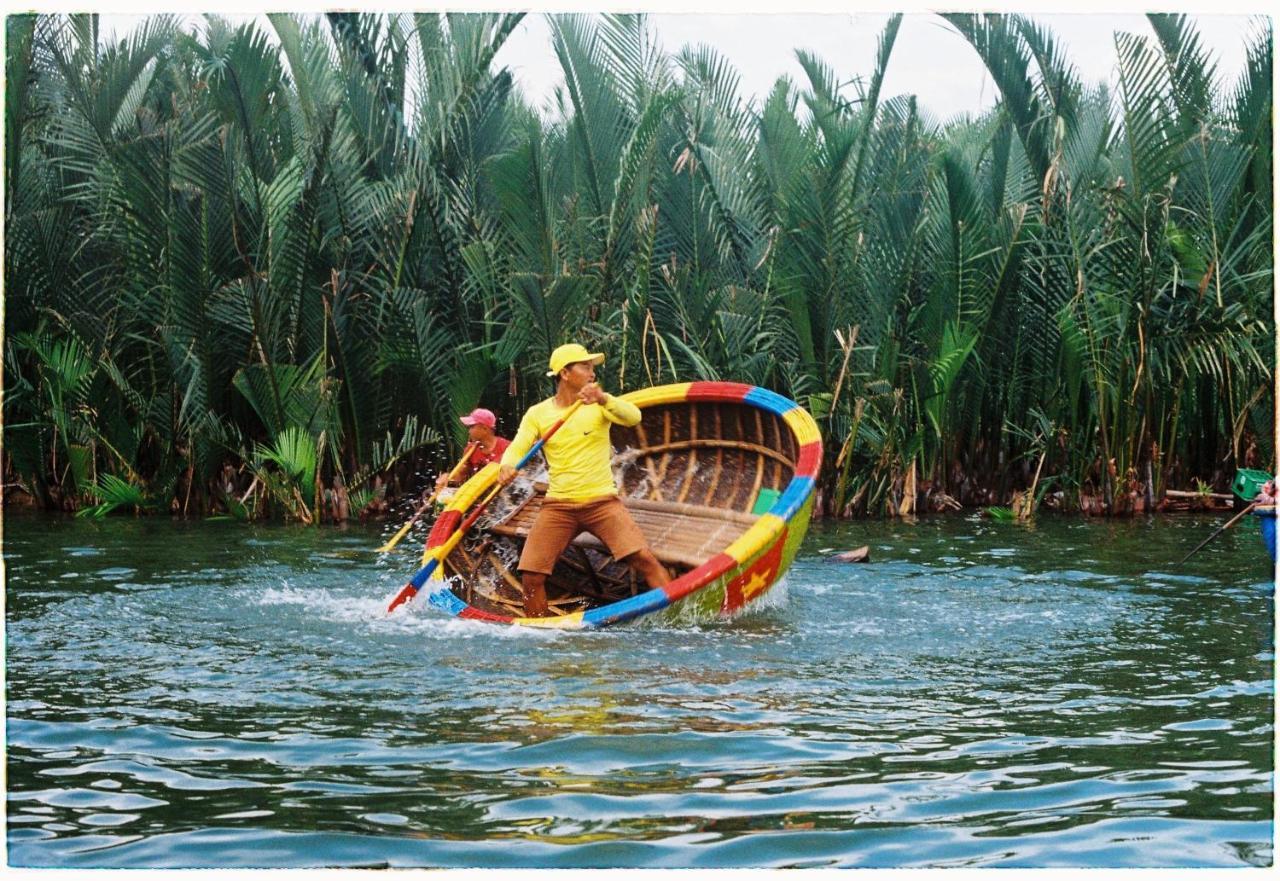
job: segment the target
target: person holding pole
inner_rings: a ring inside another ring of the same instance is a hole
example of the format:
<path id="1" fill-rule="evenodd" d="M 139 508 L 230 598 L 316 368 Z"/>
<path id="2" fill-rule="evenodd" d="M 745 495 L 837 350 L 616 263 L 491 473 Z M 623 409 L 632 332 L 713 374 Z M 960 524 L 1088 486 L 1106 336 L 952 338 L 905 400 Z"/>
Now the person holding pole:
<path id="1" fill-rule="evenodd" d="M 451 483 L 464 481 L 490 462 L 497 461 L 511 442 L 495 434 L 496 418 L 488 409 L 478 408 L 459 420 L 468 427 L 469 441 L 458 463 L 449 471 L 440 475 L 436 480 L 434 490 L 423 502 L 408 521 L 388 541 L 378 548 L 378 552 L 390 552 L 406 536 L 410 529 L 437 500 L 444 500 L 444 491 Z"/>
<path id="2" fill-rule="evenodd" d="M 465 460 L 465 469 L 461 477 L 458 477 L 457 470 L 439 475 L 435 483 L 437 494 L 456 479 L 463 483 L 490 462 L 499 461 L 510 444 L 509 440 L 496 434 L 496 415 L 486 408 L 476 408 L 467 415 L 460 418 L 460 422 L 468 428 L 469 452 Z"/>
<path id="3" fill-rule="evenodd" d="M 502 456 L 499 483 L 504 487 L 514 479 L 518 464 L 535 443 L 544 438 L 543 453 L 548 465 L 549 487 L 543 504 L 530 530 L 518 565 L 521 575 L 526 617 L 541 617 L 547 614 L 545 583 L 561 553 L 581 531 L 588 531 L 606 545 L 614 558 L 631 566 L 652 589 L 670 582 L 670 575 L 654 554 L 618 495 L 611 468 L 610 425 L 635 426 L 642 417 L 638 407 L 605 393 L 595 381 L 595 366 L 604 362 L 604 354 L 589 352 L 579 344 L 564 344 L 550 355 L 548 376 L 556 377 L 556 394 L 528 408 L 516 435 Z M 564 417 L 563 431 L 547 432 Z M 582 405 L 566 417 L 566 412 L 580 401 Z"/>

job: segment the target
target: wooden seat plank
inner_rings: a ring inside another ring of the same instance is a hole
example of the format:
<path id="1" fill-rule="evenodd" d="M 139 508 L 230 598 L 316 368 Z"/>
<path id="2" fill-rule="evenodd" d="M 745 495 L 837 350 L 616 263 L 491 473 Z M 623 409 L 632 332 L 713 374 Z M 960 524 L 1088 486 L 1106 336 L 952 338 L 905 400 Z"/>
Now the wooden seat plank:
<path id="1" fill-rule="evenodd" d="M 690 568 L 695 567 L 721 551 L 739 537 L 757 518 L 753 515 L 711 507 L 645 499 L 622 498 L 622 500 L 659 560 L 666 564 Z M 495 534 L 522 539 L 526 538 L 545 497 L 538 493 L 503 523 L 490 527 L 489 531 Z M 590 533 L 583 532 L 573 540 L 576 546 L 603 549 L 604 545 Z"/>

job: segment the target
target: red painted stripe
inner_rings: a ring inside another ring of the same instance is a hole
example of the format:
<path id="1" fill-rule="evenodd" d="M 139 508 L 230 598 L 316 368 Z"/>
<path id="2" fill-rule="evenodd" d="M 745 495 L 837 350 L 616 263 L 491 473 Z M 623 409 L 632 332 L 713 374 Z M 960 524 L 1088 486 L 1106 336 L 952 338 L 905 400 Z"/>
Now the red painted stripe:
<path id="1" fill-rule="evenodd" d="M 463 618 L 486 621 L 496 623 L 509 623 L 514 619 L 510 616 L 501 616 L 478 609 L 472 606 L 467 606 L 459 613 L 458 617 Z"/>
<path id="2" fill-rule="evenodd" d="M 726 554 L 720 553 L 698 567 L 677 578 L 662 588 L 669 600 L 673 602 L 704 586 L 738 565 L 738 561 Z"/>
<path id="3" fill-rule="evenodd" d="M 714 401 L 741 402 L 753 388 L 753 386 L 729 382 L 712 382 L 703 381 L 692 383 L 686 393 L 686 401 Z"/>
<path id="4" fill-rule="evenodd" d="M 462 518 L 461 512 L 454 510 L 445 510 L 437 520 L 427 539 L 427 548 L 436 547 L 444 543 L 455 531 Z"/>
<path id="5" fill-rule="evenodd" d="M 822 448 L 821 441 L 814 441 L 800 447 L 794 475 L 800 477 L 813 477 L 817 475 L 822 455 Z"/>

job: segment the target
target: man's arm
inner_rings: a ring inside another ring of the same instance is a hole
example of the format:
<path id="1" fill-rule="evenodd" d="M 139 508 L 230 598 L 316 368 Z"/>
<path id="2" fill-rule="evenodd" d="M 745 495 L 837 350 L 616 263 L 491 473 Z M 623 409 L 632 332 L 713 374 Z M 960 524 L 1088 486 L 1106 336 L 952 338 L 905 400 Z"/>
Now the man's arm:
<path id="1" fill-rule="evenodd" d="M 469 442 L 465 450 L 465 457 L 453 470 L 445 472 L 439 475 L 435 483 L 435 488 L 437 492 L 441 491 L 454 482 L 454 472 L 462 470 L 465 465 L 469 467 L 478 449 L 478 445 L 474 442 Z"/>
<path id="2" fill-rule="evenodd" d="M 642 419 L 641 411 L 637 406 L 612 395 L 605 394 L 602 405 L 602 411 L 606 419 L 613 423 L 628 427 L 637 425 Z"/>
<path id="3" fill-rule="evenodd" d="M 604 392 L 597 383 L 589 383 L 579 394 L 579 399 L 588 404 L 599 404 L 605 417 L 610 422 L 628 427 L 638 424 L 641 420 L 641 414 L 639 408 L 632 404 L 621 400 Z"/>

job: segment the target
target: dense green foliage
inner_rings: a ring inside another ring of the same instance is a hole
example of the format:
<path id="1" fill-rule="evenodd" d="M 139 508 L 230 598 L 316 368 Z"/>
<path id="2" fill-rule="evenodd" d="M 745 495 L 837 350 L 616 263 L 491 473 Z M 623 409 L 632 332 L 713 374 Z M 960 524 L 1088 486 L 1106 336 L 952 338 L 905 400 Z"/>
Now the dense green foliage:
<path id="1" fill-rule="evenodd" d="M 733 70 L 709 48 L 659 53 L 640 16 L 552 17 L 552 47 L 565 76 L 551 114 L 532 110 L 492 61 L 520 15 L 270 15 L 273 34 L 211 18 L 196 36 L 157 16 L 116 45 L 102 46 L 95 16 L 9 16 L 6 66 L 5 471 L 48 505 L 279 512 L 306 520 L 361 511 L 390 474 L 395 487 L 460 445 L 456 415 L 484 403 L 510 424 L 550 388 L 542 375 L 549 348 L 571 338 L 608 351 L 607 389 L 711 378 L 760 384 L 792 396 L 817 416 L 827 442 L 822 484 L 828 511 L 880 513 L 910 509 L 925 489 L 969 503 L 1004 502 L 1014 488 L 1058 489 L 1066 506 L 1095 502 L 1116 513 L 1178 481 L 1220 480 L 1237 466 L 1273 462 L 1271 31 L 1255 33 L 1241 81 L 1222 85 L 1187 19 L 1152 15 L 1150 35 L 1116 34 L 1119 89 L 1086 86 L 1047 31 L 1021 16 L 946 15 L 986 64 L 1002 99 L 987 115 L 937 123 L 909 98 L 881 94 L 901 17 L 890 20 L 874 59 L 840 59 L 871 76 L 845 85 L 821 60 L 799 53 L 808 82 L 781 80 L 759 105 L 742 100 Z"/>

